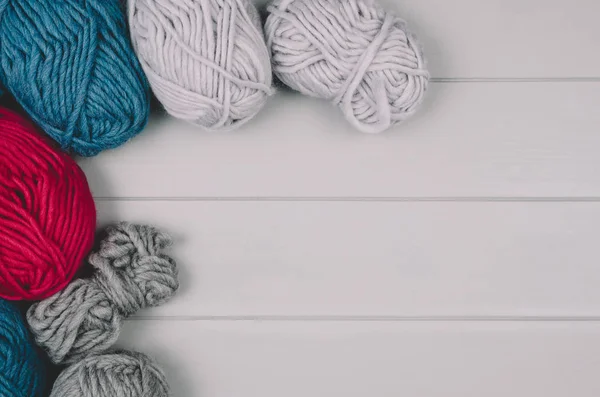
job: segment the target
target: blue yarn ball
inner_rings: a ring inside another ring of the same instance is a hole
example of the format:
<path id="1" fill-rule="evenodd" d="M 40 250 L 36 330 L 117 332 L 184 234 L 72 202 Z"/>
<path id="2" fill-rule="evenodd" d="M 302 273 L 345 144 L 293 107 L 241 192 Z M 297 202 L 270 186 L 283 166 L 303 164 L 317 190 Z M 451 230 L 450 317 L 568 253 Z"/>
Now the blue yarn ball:
<path id="1" fill-rule="evenodd" d="M 93 156 L 103 150 L 117 147 L 139 133 L 146 125 L 149 114 L 149 86 L 134 52 L 128 35 L 124 12 L 118 0 L 0 0 L 0 81 L 32 118 L 38 124 L 66 150 L 71 150 L 83 156 Z"/>
<path id="2" fill-rule="evenodd" d="M 36 397 L 41 396 L 44 388 L 45 378 L 44 366 L 30 337 L 23 318 L 14 305 L 0 298 L 0 397 Z"/>

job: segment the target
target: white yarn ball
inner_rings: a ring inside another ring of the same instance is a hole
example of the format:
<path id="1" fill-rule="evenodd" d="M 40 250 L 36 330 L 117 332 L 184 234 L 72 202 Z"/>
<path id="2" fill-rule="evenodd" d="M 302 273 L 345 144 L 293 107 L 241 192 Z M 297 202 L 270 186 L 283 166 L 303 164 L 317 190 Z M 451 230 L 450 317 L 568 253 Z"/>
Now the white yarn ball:
<path id="1" fill-rule="evenodd" d="M 414 114 L 426 91 L 429 77 L 420 48 L 415 39 L 406 29 L 404 21 L 386 12 L 372 1 L 366 0 L 276 0 L 269 8 L 270 13 L 265 28 L 275 74 L 288 86 L 307 95 L 331 100 L 341 107 L 346 116 L 355 127 L 364 132 L 371 133 L 381 132 Z"/>
<path id="2" fill-rule="evenodd" d="M 272 92 L 272 71 L 258 12 L 248 0 L 128 0 L 128 15 L 134 48 L 156 96 L 170 115 L 210 129 L 228 128 L 241 125 L 259 112 Z"/>

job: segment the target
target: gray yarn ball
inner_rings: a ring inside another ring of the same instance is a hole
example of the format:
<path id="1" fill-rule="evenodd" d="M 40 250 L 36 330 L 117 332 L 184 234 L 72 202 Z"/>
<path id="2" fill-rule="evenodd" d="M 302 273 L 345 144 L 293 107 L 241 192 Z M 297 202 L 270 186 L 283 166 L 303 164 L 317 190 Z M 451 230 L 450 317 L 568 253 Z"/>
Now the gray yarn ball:
<path id="1" fill-rule="evenodd" d="M 414 36 L 407 31 L 404 21 L 387 12 L 372 0 L 276 0 L 269 8 L 270 13 L 265 27 L 268 47 L 271 53 L 274 72 L 283 83 L 306 95 L 330 100 L 340 107 L 349 121 L 359 130 L 368 133 L 381 132 L 413 115 L 422 101 L 427 88 L 429 77 L 421 50 Z"/>
<path id="2" fill-rule="evenodd" d="M 157 306 L 169 300 L 178 288 L 177 269 L 175 261 L 163 252 L 171 243 L 170 238 L 152 227 L 123 223 L 108 231 L 107 237 L 101 243 L 99 251 L 90 255 L 89 262 L 95 269 L 95 275 L 90 279 L 81 279 L 72 283 L 64 290 L 45 300 L 31 306 L 27 313 L 27 321 L 38 345 L 45 349 L 52 361 L 57 364 L 77 361 L 88 354 L 101 352 L 113 345 L 119 335 L 123 319 L 143 308 Z"/>
<path id="3" fill-rule="evenodd" d="M 103 355 L 92 355 L 66 369 L 58 377 L 53 387 L 50 397 L 169 397 L 169 387 L 163 372 L 149 357 L 140 353 L 122 351 Z"/>
<path id="4" fill-rule="evenodd" d="M 237 128 L 252 119 L 264 106 L 272 92 L 272 70 L 259 15 L 253 3 L 248 0 L 192 1 L 170 0 L 128 0 L 128 16 L 133 46 L 155 94 L 170 115 L 209 129 L 217 130 Z"/>

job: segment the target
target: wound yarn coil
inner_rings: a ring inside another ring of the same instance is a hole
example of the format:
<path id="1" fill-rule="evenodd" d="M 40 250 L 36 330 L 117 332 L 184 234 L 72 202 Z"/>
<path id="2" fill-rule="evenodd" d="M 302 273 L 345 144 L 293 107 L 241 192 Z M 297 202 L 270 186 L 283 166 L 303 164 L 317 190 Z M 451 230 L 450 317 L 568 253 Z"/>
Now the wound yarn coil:
<path id="1" fill-rule="evenodd" d="M 119 0 L 2 0 L 0 4 L 0 79 L 5 87 L 41 128 L 60 144 L 62 148 L 84 156 L 92 156 L 103 150 L 114 148 L 124 143 L 142 130 L 146 124 L 149 113 L 149 91 L 147 81 L 131 46 L 127 32 L 125 15 Z"/>
<path id="2" fill-rule="evenodd" d="M 50 397 L 169 397 L 170 390 L 165 376 L 163 372 L 154 361 L 144 354 L 136 352 L 116 351 L 116 352 L 98 355 L 94 354 L 69 367 L 61 373 L 54 384 Z"/>
<path id="3" fill-rule="evenodd" d="M 271 53 L 274 72 L 283 83 L 303 94 L 329 100 L 340 107 L 351 124 L 359 130 L 368 133 L 381 132 L 413 115 L 422 101 L 427 88 L 429 77 L 421 50 L 416 39 L 406 28 L 405 22 L 382 8 L 372 0 L 276 0 L 268 9 L 270 13 L 265 26 L 268 47 Z"/>
<path id="4" fill-rule="evenodd" d="M 209 129 L 230 129 L 240 126 L 256 115 L 263 107 L 272 91 L 272 70 L 259 16 L 253 4 L 247 0 L 129 0 L 128 5 L 128 15 L 133 45 L 155 95 L 170 115 Z"/>
<path id="5" fill-rule="evenodd" d="M 57 148 L 51 140 L 42 134 L 27 120 L 14 112 L 0 107 L 0 297 L 10 300 L 38 300 L 46 298 L 65 288 L 75 275 L 93 245 L 96 225 L 96 213 L 94 201 L 85 176 L 74 160 Z"/>
<path id="6" fill-rule="evenodd" d="M 29 334 L 24 321 L 20 313 L 14 305 L 0 298 L 0 397 L 41 397 L 45 384 L 46 372 L 35 346 Z"/>
<path id="7" fill-rule="evenodd" d="M 70 363 L 80 360 L 88 354 L 103 352 L 116 342 L 124 319 L 143 308 L 158 306 L 171 298 L 179 286 L 175 261 L 163 252 L 171 243 L 171 239 L 165 234 L 152 227 L 122 223 L 108 230 L 107 236 L 101 243 L 99 250 L 90 255 L 89 263 L 96 270 L 93 278 L 76 280 L 63 291 L 45 300 L 31 306 L 27 313 L 27 320 L 37 343 L 46 351 L 52 363 Z"/>

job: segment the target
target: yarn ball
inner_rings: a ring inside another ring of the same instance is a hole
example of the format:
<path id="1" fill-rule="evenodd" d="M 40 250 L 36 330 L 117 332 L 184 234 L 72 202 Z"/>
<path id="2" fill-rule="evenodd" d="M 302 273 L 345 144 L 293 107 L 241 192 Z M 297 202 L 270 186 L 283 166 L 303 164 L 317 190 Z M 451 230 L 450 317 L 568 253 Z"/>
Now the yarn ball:
<path id="1" fill-rule="evenodd" d="M 121 351 L 102 355 L 92 355 L 64 370 L 59 376 L 54 384 L 50 397 L 168 397 L 170 392 L 169 386 L 162 370 L 145 354 L 134 352 Z"/>
<path id="2" fill-rule="evenodd" d="M 123 223 L 109 230 L 98 251 L 90 255 L 89 262 L 95 270 L 93 278 L 76 280 L 64 290 L 45 300 L 32 305 L 27 313 L 27 320 L 37 343 L 46 350 L 51 361 L 57 364 L 76 362 L 91 353 L 103 352 L 116 342 L 124 319 L 143 308 L 157 306 L 169 300 L 178 288 L 177 269 L 175 261 L 163 252 L 171 243 L 170 238 L 152 227 Z"/>
<path id="3" fill-rule="evenodd" d="M 85 176 L 74 160 L 56 148 L 48 138 L 40 134 L 31 123 L 19 115 L 0 107 L 0 237 L 0 297 L 10 300 L 37 300 L 47 298 L 64 288 L 73 278 L 93 244 L 96 224 L 96 212 L 94 202 Z"/>
<path id="4" fill-rule="evenodd" d="M 306 95 L 330 100 L 341 108 L 348 120 L 359 130 L 368 133 L 381 132 L 413 115 L 424 97 L 429 78 L 420 48 L 414 36 L 407 31 L 404 21 L 387 12 L 370 0 L 276 0 L 268 9 L 270 13 L 265 26 L 268 46 L 271 52 L 274 72 L 283 83 Z"/>
<path id="5" fill-rule="evenodd" d="M 0 4 L 0 80 L 37 124 L 66 150 L 72 150 L 83 156 L 92 156 L 103 150 L 119 146 L 140 132 L 146 124 L 149 113 L 149 91 L 147 81 L 135 56 L 128 37 L 124 11 L 117 0 L 2 0 Z"/>
<path id="6" fill-rule="evenodd" d="M 128 5 L 128 15 L 131 31 L 132 42 L 155 95 L 171 115 L 209 129 L 232 129 L 245 123 L 259 112 L 272 92 L 272 70 L 258 12 L 249 0 L 227 0 L 213 1 L 191 0 L 129 0 Z"/>
<path id="7" fill-rule="evenodd" d="M 45 369 L 38 355 L 34 344 L 29 335 L 23 319 L 18 310 L 9 302 L 0 299 L 0 396 L 7 397 L 41 397 L 45 381 Z"/>

